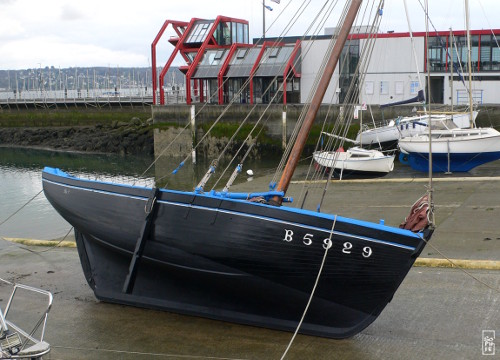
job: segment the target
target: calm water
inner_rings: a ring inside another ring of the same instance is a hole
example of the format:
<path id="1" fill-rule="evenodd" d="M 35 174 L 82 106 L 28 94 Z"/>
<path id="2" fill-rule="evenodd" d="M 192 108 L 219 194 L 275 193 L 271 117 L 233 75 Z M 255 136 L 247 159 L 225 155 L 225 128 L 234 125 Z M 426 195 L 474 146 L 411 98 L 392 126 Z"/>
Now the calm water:
<path id="1" fill-rule="evenodd" d="M 41 172 L 45 166 L 57 167 L 71 174 L 87 178 L 146 186 L 150 187 L 156 184 L 170 188 L 185 190 L 192 190 L 205 173 L 210 164 L 205 161 L 200 161 L 195 165 L 189 162 L 174 176 L 170 175 L 173 169 L 177 167 L 182 159 L 161 159 L 156 163 L 143 175 L 144 171 L 150 166 L 154 159 L 148 156 L 144 157 L 94 154 L 71 153 L 26 149 L 0 148 L 0 223 L 24 205 L 42 189 Z M 4 224 L 0 226 L 0 237 L 16 237 L 40 239 L 56 239 L 64 236 L 71 227 L 65 220 L 61 218 L 48 202 L 42 192 L 30 203 Z M 279 159 L 248 162 L 245 167 L 254 169 L 259 168 L 258 172 L 272 171 L 272 167 L 278 163 Z M 216 188 L 222 188 L 230 174 L 227 174 Z M 213 179 L 205 189 L 210 189 L 216 179 L 215 175 Z M 235 183 L 246 181 L 246 176 L 241 176 Z M 226 164 L 220 164 L 218 173 L 221 173 Z M 233 165 L 228 172 L 232 171 Z"/>

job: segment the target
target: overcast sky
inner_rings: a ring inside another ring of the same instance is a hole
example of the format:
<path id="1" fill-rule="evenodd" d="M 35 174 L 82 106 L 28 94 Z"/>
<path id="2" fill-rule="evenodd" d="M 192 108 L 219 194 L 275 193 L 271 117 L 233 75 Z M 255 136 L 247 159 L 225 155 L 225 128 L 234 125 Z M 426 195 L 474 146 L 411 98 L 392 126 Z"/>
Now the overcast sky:
<path id="1" fill-rule="evenodd" d="M 193 17 L 213 19 L 218 15 L 247 19 L 250 23 L 250 39 L 262 36 L 262 0 L 150 0 L 140 1 L 123 0 L 119 1 L 93 0 L 80 1 L 60 0 L 0 0 L 0 69 L 18 69 L 50 66 L 61 67 L 106 66 L 117 67 L 150 67 L 150 44 L 166 19 L 188 21 Z M 325 0 L 281 0 L 280 4 L 266 0 L 266 4 L 272 7 L 273 11 L 266 10 L 266 23 L 269 36 L 279 36 L 294 14 L 303 3 L 309 4 L 302 18 L 288 31 L 287 36 L 301 36 L 310 20 L 318 13 Z M 465 29 L 463 0 L 430 0 L 429 11 L 431 20 L 439 30 Z M 500 0 L 469 0 L 471 11 L 471 29 L 500 28 Z M 408 31 L 402 0 L 386 0 L 381 30 Z M 419 0 L 407 0 L 411 15 L 411 24 L 414 31 L 425 31 L 425 23 Z M 166 40 L 173 32 L 169 27 L 159 48 L 158 63 L 164 63 L 173 47 Z M 325 26 L 332 27 L 337 24 L 333 17 Z"/>

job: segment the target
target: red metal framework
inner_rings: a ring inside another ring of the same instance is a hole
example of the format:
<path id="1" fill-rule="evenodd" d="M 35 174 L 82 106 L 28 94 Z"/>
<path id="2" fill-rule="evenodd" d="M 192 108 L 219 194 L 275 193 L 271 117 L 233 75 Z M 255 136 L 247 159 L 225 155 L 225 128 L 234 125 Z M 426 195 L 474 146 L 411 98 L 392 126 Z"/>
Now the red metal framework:
<path id="1" fill-rule="evenodd" d="M 248 26 L 248 21 L 224 16 L 218 16 L 213 22 L 210 29 L 201 45 L 187 44 L 186 39 L 198 21 L 203 20 L 198 18 L 193 18 L 189 23 L 185 22 L 168 20 L 164 23 L 158 34 L 152 44 L 152 65 L 153 87 L 154 96 L 153 97 L 153 104 L 156 104 L 156 94 L 159 89 L 160 95 L 160 105 L 165 104 L 165 99 L 163 86 L 164 84 L 164 78 L 175 57 L 180 53 L 186 62 L 187 66 L 180 67 L 181 71 L 185 72 L 186 80 L 186 100 L 187 104 L 191 104 L 191 79 L 195 71 L 207 48 L 213 47 L 222 48 L 228 48 L 232 45 L 223 45 L 217 44 L 214 34 L 220 23 L 224 22 L 244 24 Z M 165 30 L 171 23 L 179 37 L 168 40 L 176 47 L 173 51 L 160 74 L 157 83 L 156 76 L 156 46 Z M 195 80 L 194 85 L 194 91 L 195 95 L 200 94 L 200 101 L 204 101 L 203 94 L 203 82 L 200 80 Z M 194 58 L 188 56 L 189 52 L 195 54 Z"/>
<path id="2" fill-rule="evenodd" d="M 203 56 L 206 50 L 209 45 L 216 45 L 220 48 L 230 48 L 232 45 L 223 45 L 217 44 L 217 42 L 213 35 L 220 23 L 225 22 L 231 22 L 242 23 L 248 25 L 248 21 L 222 16 L 218 16 L 213 23 L 211 28 L 202 44 L 198 50 L 197 54 L 193 61 L 190 65 L 188 70 L 186 74 L 186 102 L 188 105 L 192 103 L 191 92 L 191 78 L 195 72 L 196 68 Z"/>
<path id="3" fill-rule="evenodd" d="M 163 34 L 170 23 L 179 37 L 182 37 L 185 32 L 186 28 L 188 24 L 187 22 L 171 20 L 166 20 L 152 43 L 151 47 L 152 61 L 152 75 L 153 97 L 153 104 L 156 104 L 156 93 L 158 88 L 156 74 L 156 46 L 163 35 Z M 160 87 L 161 91 L 163 91 L 163 88 L 161 84 Z M 167 69 L 171 65 L 167 63 L 168 64 Z M 171 60 L 169 59 L 169 60 L 171 64 Z"/>
<path id="4" fill-rule="evenodd" d="M 200 102 L 204 102 L 204 79 L 192 79 L 207 50 L 214 49 L 230 49 L 217 75 L 218 93 L 218 104 L 224 104 L 224 77 L 232 59 L 239 48 L 249 48 L 257 46 L 252 44 L 233 42 L 235 40 L 233 36 L 234 23 L 245 24 L 248 28 L 248 21 L 219 15 L 215 20 L 205 20 L 194 17 L 189 23 L 178 21 L 166 20 L 152 44 L 152 54 L 153 104 L 157 104 L 156 94 L 159 90 L 159 101 L 160 105 L 165 105 L 164 78 L 177 54 L 181 54 L 187 64 L 178 68 L 185 74 L 185 86 L 186 104 L 192 104 L 193 97 L 199 97 Z M 168 39 L 175 47 L 157 79 L 156 72 L 156 47 L 165 30 L 171 24 L 178 36 Z M 283 47 L 285 43 L 269 42 L 264 42 L 250 72 L 249 79 L 250 104 L 254 104 L 253 80 L 266 49 L 270 47 Z M 293 73 L 295 77 L 300 77 L 293 63 L 300 47 L 300 41 L 297 40 L 291 56 L 284 70 L 284 81 L 289 73 Z M 219 35 L 215 35 L 221 23 L 227 23 L 231 28 L 231 42 L 222 44 L 218 43 Z M 201 22 L 211 25 L 200 42 L 193 42 L 189 40 L 190 35 Z M 286 81 L 284 87 L 284 102 L 286 105 Z M 247 36 L 244 41 L 248 41 Z"/>
<path id="5" fill-rule="evenodd" d="M 253 67 L 250 72 L 249 78 L 250 92 L 250 104 L 254 104 L 253 93 L 254 93 L 253 88 L 253 78 L 256 72 L 267 47 L 279 46 L 283 46 L 284 44 L 282 43 L 265 41 L 262 45 L 261 51 L 260 51 L 258 56 L 257 57 Z"/>
<path id="6" fill-rule="evenodd" d="M 241 48 L 249 48 L 254 47 L 254 45 L 248 44 L 244 44 L 234 43 L 231 47 L 227 56 L 218 74 L 218 104 L 221 105 L 224 103 L 223 92 L 223 88 L 224 84 L 223 79 L 228 67 L 230 62 L 236 51 L 237 50 Z"/>
<path id="7" fill-rule="evenodd" d="M 295 66 L 294 62 L 297 54 L 300 48 L 300 44 L 301 44 L 300 40 L 297 40 L 289 60 L 286 66 L 285 67 L 283 74 L 283 104 L 286 105 L 287 103 L 287 76 L 290 70 L 292 71 L 295 77 L 300 78 L 301 74 L 297 72 Z"/>

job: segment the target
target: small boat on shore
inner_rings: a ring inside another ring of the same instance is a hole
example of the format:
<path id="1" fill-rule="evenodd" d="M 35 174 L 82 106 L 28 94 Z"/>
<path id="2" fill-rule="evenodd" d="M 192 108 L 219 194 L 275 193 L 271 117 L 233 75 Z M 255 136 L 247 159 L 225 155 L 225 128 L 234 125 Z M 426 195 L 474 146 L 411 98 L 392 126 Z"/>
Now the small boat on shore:
<path id="1" fill-rule="evenodd" d="M 352 147 L 343 152 L 343 149 L 335 151 L 318 151 L 314 152 L 313 157 L 317 164 L 334 171 L 341 181 L 345 177 L 355 176 L 356 177 L 375 177 L 384 176 L 393 170 L 395 155 L 387 155 L 377 150 L 369 150 L 358 147 Z"/>

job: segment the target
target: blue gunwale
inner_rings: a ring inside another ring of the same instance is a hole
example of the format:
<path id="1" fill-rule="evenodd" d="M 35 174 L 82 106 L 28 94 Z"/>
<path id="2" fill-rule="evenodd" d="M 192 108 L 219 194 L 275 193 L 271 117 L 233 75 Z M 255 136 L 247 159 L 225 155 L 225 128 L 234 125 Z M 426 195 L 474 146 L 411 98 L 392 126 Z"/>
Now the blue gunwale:
<path id="1" fill-rule="evenodd" d="M 311 210 L 294 208 L 286 206 L 277 207 L 270 205 L 253 202 L 251 203 L 245 200 L 257 196 L 271 197 L 275 195 L 283 195 L 283 192 L 272 191 L 251 193 L 222 193 L 213 191 L 206 193 L 202 193 L 194 191 L 183 191 L 167 189 L 160 189 L 161 192 L 209 198 L 222 199 L 232 202 L 236 202 L 250 204 L 263 207 L 277 209 L 284 211 L 321 218 L 333 221 L 335 219 L 339 221 L 376 230 L 379 230 L 414 238 L 423 239 L 423 233 L 415 233 L 409 230 L 394 227 L 372 222 L 344 217 L 336 215 L 317 212 Z M 57 168 L 45 167 L 42 172 L 60 177 L 70 179 L 77 180 L 84 183 L 95 184 L 102 184 L 116 186 L 124 188 L 143 190 L 150 190 L 151 188 L 147 187 L 92 180 L 80 178 L 70 175 L 63 171 Z M 108 193 L 113 193 L 110 191 L 102 191 Z M 146 196 L 142 198 L 147 200 Z M 139 196 L 131 196 L 136 198 Z"/>

